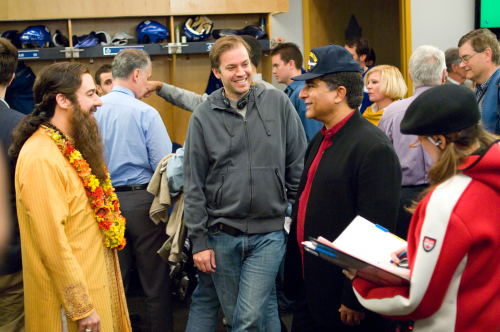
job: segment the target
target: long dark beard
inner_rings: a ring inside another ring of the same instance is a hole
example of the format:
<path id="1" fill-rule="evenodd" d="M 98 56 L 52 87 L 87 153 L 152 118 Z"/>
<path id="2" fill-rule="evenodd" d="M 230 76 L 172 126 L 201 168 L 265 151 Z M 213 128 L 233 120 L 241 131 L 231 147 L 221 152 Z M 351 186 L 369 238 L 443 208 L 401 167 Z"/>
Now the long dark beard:
<path id="1" fill-rule="evenodd" d="M 74 129 L 74 133 L 73 138 L 75 142 L 75 148 L 79 150 L 84 158 L 87 162 L 92 170 L 92 173 L 100 180 L 105 180 L 107 177 L 104 166 L 105 165 L 104 152 L 104 147 L 98 127 L 97 121 L 89 113 L 83 112 L 79 104 L 75 103 L 73 107 L 73 115 L 69 121 Z"/>

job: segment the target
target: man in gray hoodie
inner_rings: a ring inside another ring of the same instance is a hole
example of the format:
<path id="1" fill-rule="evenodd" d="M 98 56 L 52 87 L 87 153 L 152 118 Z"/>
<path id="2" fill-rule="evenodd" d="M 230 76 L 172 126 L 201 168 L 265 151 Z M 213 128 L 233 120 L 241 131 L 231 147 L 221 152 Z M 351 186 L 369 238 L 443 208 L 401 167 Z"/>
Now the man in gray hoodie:
<path id="1" fill-rule="evenodd" d="M 186 332 L 204 332 L 215 331 L 220 304 L 211 275 L 202 273 L 198 274 L 198 284 L 192 296 L 194 298 L 199 298 L 190 305 L 189 317 L 186 328 Z M 208 98 L 208 94 L 201 95 L 191 91 L 186 90 L 158 81 L 148 81 L 148 90 L 145 97 L 148 97 L 152 92 L 156 91 L 157 95 L 163 98 L 168 102 L 189 112 L 193 112 L 196 107 Z M 183 190 L 183 172 L 184 146 L 176 150 L 176 154 L 169 162 L 167 166 L 167 176 L 169 180 L 169 189 L 171 193 Z M 273 85 L 262 79 L 262 74 L 257 72 L 257 68 L 260 62 L 262 54 L 262 49 L 258 40 L 251 36 L 243 35 L 242 37 L 249 46 L 251 51 L 250 58 L 252 70 L 252 79 L 253 83 L 262 85 L 267 89 L 276 89 Z M 280 296 L 281 289 L 277 294 L 271 293 L 269 311 L 275 310 L 276 296 Z M 266 324 L 266 331 L 273 331 L 273 324 Z M 291 204 L 289 204 L 288 215 L 291 213 Z M 278 275 L 277 282 L 280 277 Z"/>
<path id="2" fill-rule="evenodd" d="M 193 259 L 200 273 L 211 274 L 226 318 L 229 331 L 263 331 L 265 323 L 275 322 L 278 332 L 280 327 L 277 309 L 268 313 L 269 298 L 284 251 L 284 219 L 288 202 L 293 203 L 303 166 L 303 159 L 306 143 L 305 133 L 295 110 L 286 95 L 278 90 L 267 89 L 257 84 L 252 86 L 252 72 L 249 56 L 249 47 L 241 37 L 229 36 L 218 39 L 210 52 L 211 67 L 216 77 L 222 80 L 224 88 L 215 92 L 196 108 L 191 118 L 186 138 L 184 164 L 185 219 L 188 230 L 188 236 L 193 243 Z"/>

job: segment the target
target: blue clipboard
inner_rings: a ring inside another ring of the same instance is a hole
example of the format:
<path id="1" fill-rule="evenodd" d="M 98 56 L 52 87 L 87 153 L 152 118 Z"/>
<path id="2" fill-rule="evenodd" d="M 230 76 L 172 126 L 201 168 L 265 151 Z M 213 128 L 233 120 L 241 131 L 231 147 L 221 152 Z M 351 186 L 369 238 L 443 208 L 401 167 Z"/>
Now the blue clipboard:
<path id="1" fill-rule="evenodd" d="M 410 283 L 408 279 L 380 268 L 380 267 L 370 264 L 336 249 L 319 242 L 315 239 L 310 237 L 309 239 L 316 247 L 314 250 L 305 246 L 304 249 L 308 252 L 318 257 L 343 269 L 351 268 L 357 270 L 357 276 L 381 286 L 406 286 Z"/>

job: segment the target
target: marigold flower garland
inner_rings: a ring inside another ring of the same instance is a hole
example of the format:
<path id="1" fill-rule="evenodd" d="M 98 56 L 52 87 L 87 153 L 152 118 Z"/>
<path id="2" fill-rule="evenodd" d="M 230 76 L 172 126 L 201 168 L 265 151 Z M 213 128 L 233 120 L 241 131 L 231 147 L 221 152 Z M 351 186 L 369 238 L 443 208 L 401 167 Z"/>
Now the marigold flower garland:
<path id="1" fill-rule="evenodd" d="M 92 174 L 89 165 L 78 150 L 74 148 L 69 140 L 54 126 L 50 123 L 45 123 L 44 126 L 46 132 L 54 141 L 61 152 L 66 157 L 77 172 L 83 183 L 96 219 L 105 236 L 105 245 L 111 249 L 122 250 L 126 243 L 124 235 L 125 229 L 125 219 L 121 214 L 119 207 L 119 202 L 111 183 L 109 173 L 107 173 L 107 179 L 101 182 L 96 176 Z"/>

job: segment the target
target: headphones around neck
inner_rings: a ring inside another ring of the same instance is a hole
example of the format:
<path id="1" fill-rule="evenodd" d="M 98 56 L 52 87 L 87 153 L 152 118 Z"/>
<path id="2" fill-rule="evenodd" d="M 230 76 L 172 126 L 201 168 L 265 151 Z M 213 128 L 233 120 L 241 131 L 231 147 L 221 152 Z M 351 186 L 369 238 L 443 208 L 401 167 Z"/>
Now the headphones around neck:
<path id="1" fill-rule="evenodd" d="M 247 106 L 251 89 L 250 89 L 247 94 L 240 99 L 237 103 L 237 106 L 238 110 L 242 110 L 243 109 Z M 225 96 L 225 90 L 222 90 L 223 102 L 225 106 L 225 107 L 229 108 L 230 107 L 230 103 L 229 99 Z"/>

